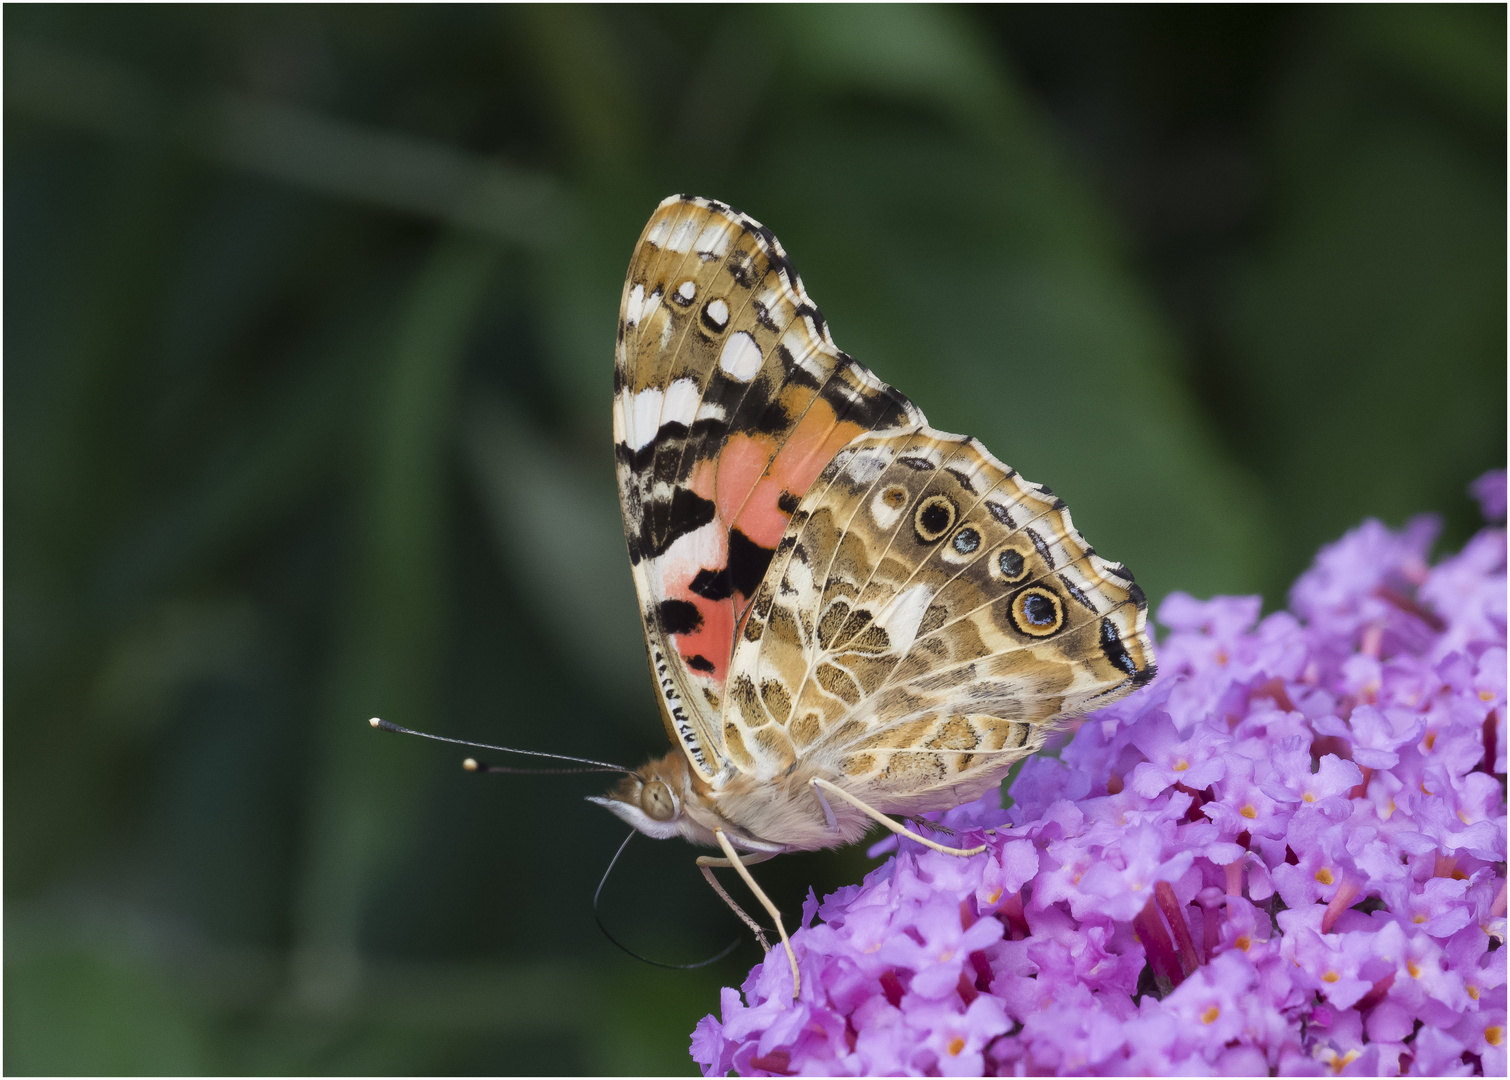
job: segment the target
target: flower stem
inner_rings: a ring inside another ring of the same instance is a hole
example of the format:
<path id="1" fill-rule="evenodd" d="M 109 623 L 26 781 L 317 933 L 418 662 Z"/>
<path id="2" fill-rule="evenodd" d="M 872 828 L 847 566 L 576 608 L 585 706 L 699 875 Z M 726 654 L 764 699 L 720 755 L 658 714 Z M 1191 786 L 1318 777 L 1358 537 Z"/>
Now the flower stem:
<path id="1" fill-rule="evenodd" d="M 1173 944 L 1159 916 L 1154 900 L 1150 899 L 1133 921 L 1136 936 L 1143 945 L 1162 997 L 1183 981 L 1185 976 L 1175 952 Z"/>
<path id="2" fill-rule="evenodd" d="M 1169 882 L 1161 881 L 1155 885 L 1155 897 L 1159 906 L 1168 922 L 1179 950 L 1178 954 L 1184 977 L 1194 972 L 1201 962 L 1187 921 Z"/>

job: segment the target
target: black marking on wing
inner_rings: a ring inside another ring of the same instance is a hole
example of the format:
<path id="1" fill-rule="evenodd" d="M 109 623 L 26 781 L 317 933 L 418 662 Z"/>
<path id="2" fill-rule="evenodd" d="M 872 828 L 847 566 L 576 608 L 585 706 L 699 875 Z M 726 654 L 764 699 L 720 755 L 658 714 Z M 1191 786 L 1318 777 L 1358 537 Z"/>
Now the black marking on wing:
<path id="1" fill-rule="evenodd" d="M 989 513 L 996 521 L 1009 529 L 1016 529 L 1015 524 L 1006 506 L 996 502 L 988 500 L 985 504 Z"/>
<path id="2" fill-rule="evenodd" d="M 671 497 L 665 533 L 659 537 L 650 535 L 654 524 L 644 515 L 638 523 L 640 556 L 654 558 L 660 556 L 677 540 L 714 520 L 717 511 L 714 503 L 697 495 L 689 489 L 678 487 Z"/>
<path id="3" fill-rule="evenodd" d="M 753 425 L 753 430 L 760 433 L 780 435 L 786 433 L 792 425 L 791 417 L 785 407 L 779 399 L 772 398 L 765 409 L 759 414 Z"/>
<path id="4" fill-rule="evenodd" d="M 668 634 L 683 634 L 695 631 L 702 625 L 703 619 L 696 606 L 688 601 L 677 599 L 668 599 L 660 602 L 657 606 L 657 617 L 664 632 Z"/>
<path id="5" fill-rule="evenodd" d="M 773 333 L 779 333 L 779 328 L 771 317 L 767 308 L 759 299 L 751 300 L 751 308 L 754 313 L 757 323 Z"/>
<path id="6" fill-rule="evenodd" d="M 737 249 L 726 261 L 725 269 L 739 286 L 746 289 L 752 288 L 756 283 L 753 272 L 754 258 L 752 253 L 743 249 Z M 763 313 L 763 306 L 759 309 Z M 755 305 L 760 306 L 757 300 Z"/>
<path id="7" fill-rule="evenodd" d="M 1097 609 L 1094 605 L 1076 585 L 1064 573 L 1056 575 L 1068 592 L 1076 601 L 1093 613 L 1097 613 Z"/>
<path id="8" fill-rule="evenodd" d="M 777 354 L 787 380 L 791 385 L 805 386 L 811 389 L 819 389 L 823 384 L 809 371 L 798 363 L 789 349 L 783 344 L 777 344 Z"/>
<path id="9" fill-rule="evenodd" d="M 1040 556 L 1049 569 L 1054 569 L 1055 563 L 1050 550 L 1038 533 L 1030 528 L 1025 528 L 1024 531 L 1031 540 Z"/>
<path id="10" fill-rule="evenodd" d="M 709 600 L 718 601 L 730 599 L 733 589 L 728 567 L 715 570 L 701 569 L 689 585 L 690 592 Z"/>
<path id="11" fill-rule="evenodd" d="M 946 472 L 950 474 L 960 485 L 966 492 L 972 495 L 978 494 L 969 475 L 962 471 L 954 468 L 947 468 Z"/>
<path id="12" fill-rule="evenodd" d="M 1136 680 L 1141 674 L 1135 663 L 1123 644 L 1121 637 L 1113 621 L 1108 617 L 1103 617 L 1100 624 L 1099 642 L 1104 656 L 1111 665 Z"/>
<path id="13" fill-rule="evenodd" d="M 826 321 L 820 310 L 810 303 L 802 303 L 795 306 L 794 318 L 800 319 L 805 317 L 811 318 L 816 337 L 822 341 L 826 336 Z"/>
<path id="14" fill-rule="evenodd" d="M 729 533 L 727 570 L 733 589 L 747 596 L 753 596 L 760 583 L 764 578 L 774 555 L 774 549 L 764 547 L 751 540 L 740 529 L 736 528 Z"/>

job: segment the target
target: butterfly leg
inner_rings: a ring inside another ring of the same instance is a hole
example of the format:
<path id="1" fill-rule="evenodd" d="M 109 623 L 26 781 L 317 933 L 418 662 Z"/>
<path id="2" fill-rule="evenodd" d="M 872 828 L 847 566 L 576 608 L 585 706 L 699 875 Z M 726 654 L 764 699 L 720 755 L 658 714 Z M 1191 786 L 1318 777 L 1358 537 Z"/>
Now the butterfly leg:
<path id="1" fill-rule="evenodd" d="M 986 850 L 986 845 L 965 849 L 948 847 L 926 838 L 898 823 L 836 785 L 824 779 L 815 777 L 810 782 L 816 791 L 820 789 L 840 797 L 895 833 L 908 838 L 944 854 L 963 857 L 978 854 Z"/>
<path id="2" fill-rule="evenodd" d="M 710 856 L 699 856 L 696 861 L 703 875 L 710 885 L 731 910 L 750 928 L 756 937 L 763 951 L 770 952 L 770 945 L 761 926 L 750 917 L 722 886 L 712 872 L 712 868 L 727 868 L 734 865 L 729 859 Z M 746 865 L 761 862 L 773 857 L 772 853 L 756 853 L 745 856 Z"/>
<path id="3" fill-rule="evenodd" d="M 732 867 L 736 870 L 773 919 L 787 956 L 793 976 L 793 1000 L 797 999 L 800 993 L 800 975 L 795 954 L 784 926 L 779 909 L 774 905 L 750 874 L 744 863 L 722 829 L 715 828 L 714 835 Z M 751 857 L 750 861 L 762 861 L 758 858 Z"/>

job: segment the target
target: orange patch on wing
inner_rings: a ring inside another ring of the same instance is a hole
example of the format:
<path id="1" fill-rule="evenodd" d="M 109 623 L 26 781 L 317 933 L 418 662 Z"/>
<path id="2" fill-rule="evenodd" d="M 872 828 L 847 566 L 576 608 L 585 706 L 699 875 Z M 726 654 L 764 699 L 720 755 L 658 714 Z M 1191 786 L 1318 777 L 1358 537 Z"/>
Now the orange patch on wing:
<path id="1" fill-rule="evenodd" d="M 733 520 L 740 511 L 748 495 L 760 479 L 778 448 L 776 441 L 768 436 L 752 436 L 740 433 L 728 438 L 719 454 L 716 467 L 717 475 L 717 512 L 721 521 L 732 527 Z"/>
<path id="2" fill-rule="evenodd" d="M 734 642 L 734 608 L 726 601 L 712 601 L 694 594 L 683 583 L 669 594 L 675 598 L 693 602 L 702 617 L 702 623 L 695 631 L 672 636 L 685 665 L 693 656 L 700 656 L 712 664 L 712 671 L 699 670 L 688 665 L 688 670 L 701 677 L 714 680 L 721 686 L 726 681 Z"/>
<path id="3" fill-rule="evenodd" d="M 780 510 L 778 501 L 784 491 L 800 499 L 804 496 L 820 472 L 839 451 L 864 430 L 859 424 L 839 423 L 831 405 L 821 398 L 815 401 L 781 446 L 734 523 L 755 543 L 770 548 L 777 546 L 791 516 Z"/>
<path id="4" fill-rule="evenodd" d="M 688 480 L 693 492 L 715 501 L 719 520 L 730 531 L 737 527 L 753 543 L 772 550 L 777 546 L 792 517 L 779 506 L 784 492 L 800 500 L 826 465 L 846 445 L 865 430 L 860 424 L 840 421 L 830 403 L 819 397 L 808 406 L 801 420 L 781 442 L 769 435 L 733 434 L 726 440 L 717 458 L 698 463 Z M 740 594 L 740 601 L 731 605 L 706 600 L 689 593 L 690 576 L 667 592 L 671 596 L 692 601 L 703 615 L 703 625 L 694 633 L 677 636 L 677 646 L 684 658 L 700 654 L 716 666 L 710 676 L 721 684 L 725 679 L 737 627 L 747 615 L 749 597 Z"/>
<path id="5" fill-rule="evenodd" d="M 695 494 L 702 498 L 717 502 L 715 489 L 717 484 L 718 462 L 712 458 L 704 458 L 696 463 L 689 474 L 686 486 Z"/>

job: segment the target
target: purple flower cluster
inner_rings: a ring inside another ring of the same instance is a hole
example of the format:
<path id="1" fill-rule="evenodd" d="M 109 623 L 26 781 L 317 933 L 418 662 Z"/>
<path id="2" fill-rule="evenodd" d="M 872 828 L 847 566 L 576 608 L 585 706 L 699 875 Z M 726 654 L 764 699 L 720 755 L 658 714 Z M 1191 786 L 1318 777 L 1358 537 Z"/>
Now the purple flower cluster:
<path id="1" fill-rule="evenodd" d="M 1159 649 L 1161 674 L 1152 686 L 1086 719 L 1058 753 L 1026 761 L 1002 810 L 994 794 L 941 815 L 961 846 L 988 844 L 988 852 L 963 860 L 892 839 L 872 850 L 900 849 L 862 882 L 818 901 L 810 895 L 793 941 L 802 974 L 802 998 L 793 1003 L 787 959 L 778 949 L 694 1031 L 691 1054 L 707 1074 L 1108 1074 L 1505 1075 L 1505 876 L 1506 536 L 1502 523 L 1480 531 L 1459 554 L 1429 566 L 1435 523 L 1423 517 L 1395 532 L 1371 520 L 1322 552 L 1293 588 L 1289 610 L 1260 618 L 1259 598 L 1169 596 L 1157 613 L 1168 632 Z M 1505 517 L 1504 472 L 1474 485 L 1488 518 Z"/>

